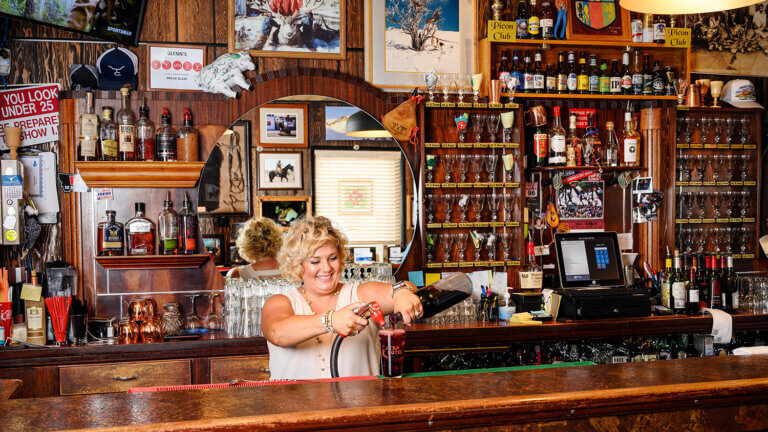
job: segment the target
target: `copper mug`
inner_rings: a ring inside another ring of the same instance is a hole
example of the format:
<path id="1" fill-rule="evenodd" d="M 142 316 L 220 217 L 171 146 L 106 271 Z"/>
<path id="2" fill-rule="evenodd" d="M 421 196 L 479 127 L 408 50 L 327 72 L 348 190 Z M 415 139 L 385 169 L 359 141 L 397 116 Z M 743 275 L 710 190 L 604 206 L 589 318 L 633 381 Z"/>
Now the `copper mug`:
<path id="1" fill-rule="evenodd" d="M 490 100 L 490 104 L 499 104 L 500 102 L 502 84 L 501 80 L 496 79 L 490 81 L 490 92 L 489 96 Z"/>
<path id="2" fill-rule="evenodd" d="M 163 334 L 162 328 L 162 324 L 158 316 L 153 316 L 141 324 L 140 328 L 141 342 L 147 343 L 160 342 L 162 338 Z"/>
<path id="3" fill-rule="evenodd" d="M 155 314 L 155 303 L 150 297 L 145 299 L 131 299 L 127 304 L 129 317 L 131 321 L 137 321 L 142 322 L 152 318 Z"/>
<path id="4" fill-rule="evenodd" d="M 118 329 L 118 337 L 119 343 L 133 344 L 139 342 L 140 330 L 139 325 L 135 322 L 128 319 L 124 319 L 120 321 Z"/>
<path id="5" fill-rule="evenodd" d="M 690 107 L 700 107 L 700 98 L 699 87 L 695 82 L 688 87 L 688 92 L 687 96 L 686 105 Z"/>
<path id="6" fill-rule="evenodd" d="M 535 127 L 542 126 L 547 124 L 547 115 L 545 107 L 542 105 L 538 105 L 532 107 L 525 112 L 526 124 L 528 126 L 533 126 Z"/>

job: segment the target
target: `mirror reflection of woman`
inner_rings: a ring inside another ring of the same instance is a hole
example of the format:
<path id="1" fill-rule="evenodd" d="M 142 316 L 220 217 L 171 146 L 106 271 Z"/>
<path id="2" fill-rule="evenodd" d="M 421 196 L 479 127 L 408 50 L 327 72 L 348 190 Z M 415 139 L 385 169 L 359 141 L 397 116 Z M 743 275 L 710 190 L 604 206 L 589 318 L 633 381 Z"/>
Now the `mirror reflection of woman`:
<path id="1" fill-rule="evenodd" d="M 236 241 L 239 255 L 250 264 L 231 269 L 226 276 L 245 279 L 251 279 L 269 277 L 277 277 L 281 275 L 278 262 L 275 258 L 282 244 L 282 231 L 274 221 L 266 218 L 251 218 L 245 225 Z"/>
<path id="2" fill-rule="evenodd" d="M 418 297 L 409 290 L 386 283 L 372 282 L 357 284 L 343 284 L 339 282 L 347 255 L 347 239 L 326 217 L 317 217 L 299 220 L 285 235 L 283 245 L 277 256 L 284 278 L 301 285 L 297 288 L 269 298 L 262 309 L 262 330 L 268 342 L 271 379 L 306 379 L 330 377 L 330 348 L 337 333 L 346 337 L 339 353 L 338 368 L 340 376 L 364 376 L 379 374 L 379 355 L 377 347 L 377 326 L 352 312 L 368 302 L 377 301 L 384 315 L 400 311 L 406 324 L 424 313 Z"/>

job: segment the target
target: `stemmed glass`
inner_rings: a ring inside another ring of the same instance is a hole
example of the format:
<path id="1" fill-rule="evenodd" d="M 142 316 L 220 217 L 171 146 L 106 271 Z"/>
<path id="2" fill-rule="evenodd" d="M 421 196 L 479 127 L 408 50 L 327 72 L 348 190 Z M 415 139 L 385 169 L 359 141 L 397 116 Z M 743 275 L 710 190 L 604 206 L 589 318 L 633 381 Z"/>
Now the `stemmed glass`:
<path id="1" fill-rule="evenodd" d="M 486 242 L 487 254 L 489 261 L 495 261 L 496 257 L 496 247 L 498 236 L 496 233 L 492 232 L 486 235 Z"/>
<path id="2" fill-rule="evenodd" d="M 750 122 L 748 117 L 742 117 L 739 121 L 741 126 L 740 133 L 740 140 L 742 144 L 747 144 L 749 140 L 750 136 Z"/>
<path id="3" fill-rule="evenodd" d="M 443 160 L 442 161 L 444 173 L 444 182 L 450 182 L 451 178 L 452 172 L 455 166 L 457 156 L 453 155 L 443 155 L 439 157 Z"/>
<path id="4" fill-rule="evenodd" d="M 503 142 L 512 142 L 512 134 L 514 123 L 514 119 L 515 111 L 510 111 L 501 114 L 500 117 L 503 129 Z"/>
<path id="5" fill-rule="evenodd" d="M 470 160 L 470 164 L 474 173 L 475 178 L 475 182 L 479 182 L 481 179 L 481 174 L 484 158 L 482 155 L 470 155 L 471 159 Z"/>
<path id="6" fill-rule="evenodd" d="M 684 99 L 688 85 L 688 80 L 683 78 L 679 78 L 673 81 L 674 88 L 678 98 L 678 105 L 684 105 Z"/>
<path id="7" fill-rule="evenodd" d="M 736 118 L 730 117 L 729 117 L 725 119 L 725 142 L 730 145 L 732 143 L 733 139 L 733 130 L 737 122 Z"/>
<path id="8" fill-rule="evenodd" d="M 692 125 L 691 122 L 692 122 L 690 116 L 685 116 L 683 117 L 684 129 L 683 133 L 684 137 L 684 140 L 686 144 L 690 144 L 691 142 L 693 131 L 695 125 Z"/>
<path id="9" fill-rule="evenodd" d="M 505 217 L 507 221 L 512 221 L 513 219 L 514 210 L 516 205 L 517 199 L 517 195 L 504 195 L 504 205 Z"/>
<path id="10" fill-rule="evenodd" d="M 749 173 L 750 158 L 751 158 L 749 154 L 743 154 L 739 156 L 739 157 L 741 164 L 741 176 L 743 181 L 747 181 Z"/>
<path id="11" fill-rule="evenodd" d="M 458 102 L 464 102 L 464 95 L 466 91 L 471 92 L 471 80 L 469 74 L 460 74 L 457 81 L 458 95 Z"/>
<path id="12" fill-rule="evenodd" d="M 710 193 L 709 197 L 713 210 L 713 216 L 716 220 L 720 218 L 720 212 L 719 208 L 722 202 L 721 197 L 721 192 L 715 191 Z"/>
<path id="13" fill-rule="evenodd" d="M 482 212 L 484 204 L 486 200 L 487 194 L 475 194 L 473 197 L 473 209 L 475 213 L 475 221 L 482 221 Z"/>
<path id="14" fill-rule="evenodd" d="M 724 193 L 723 191 L 722 203 L 724 207 L 726 215 L 729 219 L 732 214 L 732 207 L 734 192 L 732 191 L 725 191 Z"/>
<path id="15" fill-rule="evenodd" d="M 724 179 L 730 181 L 732 178 L 732 171 L 734 168 L 734 164 L 736 159 L 736 155 L 730 154 L 726 155 L 721 155 L 724 160 L 724 167 L 726 175 Z"/>
<path id="16" fill-rule="evenodd" d="M 687 127 L 687 117 L 685 116 L 679 116 L 677 119 L 677 126 L 678 142 L 682 141 L 681 137 L 684 137 Z"/>
<path id="17" fill-rule="evenodd" d="M 185 330 L 197 330 L 202 328 L 202 324 L 200 320 L 197 316 L 195 312 L 195 302 L 196 298 L 200 296 L 199 294 L 185 294 L 185 296 L 189 298 L 191 302 L 191 307 L 189 312 L 185 318 Z"/>
<path id="18" fill-rule="evenodd" d="M 708 163 L 709 159 L 706 155 L 700 154 L 695 156 L 694 163 L 696 169 L 697 175 L 697 179 L 699 182 L 703 180 L 707 163 Z"/>
<path id="19" fill-rule="evenodd" d="M 701 127 L 701 143 L 706 145 L 707 141 L 707 137 L 710 129 L 712 125 L 712 118 L 711 118 L 707 116 L 702 116 L 700 121 Z"/>
<path id="20" fill-rule="evenodd" d="M 709 238 L 709 231 L 704 229 L 695 229 L 695 240 L 698 246 L 697 249 L 697 253 L 703 253 Z"/>
<path id="21" fill-rule="evenodd" d="M 459 166 L 459 182 L 466 182 L 467 178 L 467 172 L 469 168 L 469 163 L 473 155 L 462 154 L 457 156 L 459 160 L 458 164 Z"/>
<path id="22" fill-rule="evenodd" d="M 500 118 L 498 115 L 493 115 L 487 115 L 487 123 L 490 135 L 490 142 L 495 143 L 496 141 L 496 133 L 498 129 Z"/>
<path id="23" fill-rule="evenodd" d="M 512 248 L 513 244 L 513 237 L 512 233 L 506 232 L 502 234 L 502 248 L 504 252 L 504 259 L 508 261 L 511 257 L 510 252 Z"/>
<path id="24" fill-rule="evenodd" d="M 465 232 L 456 234 L 456 246 L 458 250 L 458 254 L 457 261 L 466 261 L 465 252 L 467 246 L 467 242 L 469 234 Z"/>
<path id="25" fill-rule="evenodd" d="M 445 218 L 445 222 L 450 222 L 451 218 L 451 215 L 453 211 L 453 206 L 455 202 L 455 195 L 451 194 L 443 194 L 439 196 L 444 208 Z"/>
<path id="26" fill-rule="evenodd" d="M 458 140 L 460 143 L 464 143 L 466 140 L 467 129 L 468 119 L 469 121 L 468 115 L 465 113 L 455 117 L 455 122 L 457 130 Z"/>
<path id="27" fill-rule="evenodd" d="M 434 262 L 434 252 L 435 242 L 438 238 L 438 234 L 432 235 L 428 233 L 426 235 L 427 242 L 426 240 L 426 253 L 428 262 Z"/>
<path id="28" fill-rule="evenodd" d="M 723 127 L 725 122 L 725 118 L 721 117 L 716 117 L 712 120 L 714 120 L 714 126 L 715 124 L 714 133 L 714 142 L 715 144 L 719 144 L 721 140 L 721 136 L 723 132 Z"/>
<path id="29" fill-rule="evenodd" d="M 428 221 L 428 223 L 432 223 L 434 221 L 437 196 L 429 195 L 425 197 L 426 210 L 426 214 Z"/>
<path id="30" fill-rule="evenodd" d="M 504 168 L 505 176 L 506 181 L 513 182 L 515 175 L 515 168 L 514 170 L 515 162 L 515 156 L 511 153 L 506 154 L 502 155 L 502 163 Z"/>
<path id="31" fill-rule="evenodd" d="M 484 127 L 486 120 L 486 115 L 482 114 L 472 114 L 472 118 L 473 126 L 475 133 L 475 142 L 482 142 L 482 135 Z"/>
<path id="32" fill-rule="evenodd" d="M 730 227 L 726 227 L 724 232 L 725 238 L 725 249 L 728 254 L 732 253 L 732 244 L 734 240 L 735 232 L 734 228 Z"/>
<path id="33" fill-rule="evenodd" d="M 482 252 L 486 245 L 487 239 L 487 234 L 478 234 L 477 237 L 477 241 L 475 249 L 475 253 L 474 260 L 479 262 L 482 258 Z"/>
<path id="34" fill-rule="evenodd" d="M 443 253 L 443 259 L 444 263 L 450 262 L 451 253 L 456 237 L 452 234 L 448 233 L 440 234 L 440 243 Z"/>
<path id="35" fill-rule="evenodd" d="M 498 218 L 499 203 L 502 196 L 494 193 L 488 196 L 488 207 L 491 215 L 491 219 L 494 223 Z"/>
<path id="36" fill-rule="evenodd" d="M 470 194 L 459 194 L 458 197 L 457 205 L 460 211 L 460 221 L 462 222 L 466 221 L 466 213 L 469 206 L 470 200 Z"/>
<path id="37" fill-rule="evenodd" d="M 203 324 L 204 328 L 211 330 L 216 330 L 221 328 L 221 321 L 219 317 L 215 312 L 215 298 L 219 297 L 219 294 L 212 293 L 208 293 L 207 295 L 209 299 L 209 309 L 207 314 L 204 319 Z"/>
<path id="38" fill-rule="evenodd" d="M 695 202 L 697 207 L 698 215 L 699 218 L 704 218 L 705 214 L 705 210 L 706 210 L 704 205 L 707 194 L 703 192 L 696 192 L 695 195 Z"/>
<path id="39" fill-rule="evenodd" d="M 428 184 L 434 181 L 434 175 L 435 169 L 437 162 L 437 155 L 425 155 L 425 164 L 426 180 Z"/>
<path id="40" fill-rule="evenodd" d="M 744 255 L 745 254 L 750 243 L 752 233 L 752 229 L 748 227 L 743 227 L 739 229 L 743 230 L 742 231 L 742 240 L 740 246 L 740 250 L 742 255 Z"/>
<path id="41" fill-rule="evenodd" d="M 495 176 L 496 168 L 498 160 L 498 155 L 493 154 L 485 156 L 485 169 L 488 174 L 488 179 L 489 183 L 493 183 L 495 180 Z"/>
<path id="42" fill-rule="evenodd" d="M 679 236 L 681 248 L 687 252 L 685 253 L 689 253 L 692 249 L 692 240 L 693 230 L 690 228 L 681 228 L 679 231 Z"/>
<path id="43" fill-rule="evenodd" d="M 752 193 L 749 191 L 740 191 L 740 199 L 739 203 L 740 207 L 740 213 L 742 218 L 745 218 L 751 203 L 751 199 Z"/>
<path id="44" fill-rule="evenodd" d="M 718 104 L 718 98 L 720 97 L 723 86 L 723 81 L 711 81 L 710 83 L 711 89 L 711 93 L 713 97 L 714 101 L 712 108 L 721 108 Z"/>
<path id="45" fill-rule="evenodd" d="M 688 196 L 686 192 L 683 192 L 677 195 L 678 204 L 677 202 L 678 213 L 680 218 L 683 218 L 688 207 Z"/>
<path id="46" fill-rule="evenodd" d="M 723 228 L 713 228 L 711 231 L 713 235 L 712 243 L 713 243 L 715 253 L 716 252 L 721 252 L 721 246 L 723 242 L 724 230 Z"/>
<path id="47" fill-rule="evenodd" d="M 692 218 L 694 202 L 693 204 L 694 195 L 693 192 L 684 192 L 681 194 L 683 199 L 686 217 L 688 219 Z"/>
<path id="48" fill-rule="evenodd" d="M 440 80 L 443 94 L 443 98 L 444 102 L 449 102 L 450 98 L 449 94 L 451 89 L 455 85 L 454 78 L 454 74 L 440 74 Z"/>
<path id="49" fill-rule="evenodd" d="M 711 159 L 712 172 L 714 181 L 719 181 L 721 171 L 723 166 L 724 160 L 723 155 L 713 155 Z"/>
<path id="50" fill-rule="evenodd" d="M 693 155 L 689 155 L 685 154 L 686 155 L 680 155 L 680 159 L 682 171 L 682 176 L 681 181 L 691 181 L 691 164 L 693 160 Z"/>

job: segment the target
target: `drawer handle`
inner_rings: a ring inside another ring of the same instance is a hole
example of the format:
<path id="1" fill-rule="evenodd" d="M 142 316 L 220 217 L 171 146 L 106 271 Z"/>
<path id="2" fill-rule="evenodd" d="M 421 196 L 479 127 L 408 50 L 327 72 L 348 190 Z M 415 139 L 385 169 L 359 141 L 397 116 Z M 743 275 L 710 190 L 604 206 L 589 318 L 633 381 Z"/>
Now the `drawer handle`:
<path id="1" fill-rule="evenodd" d="M 264 368 L 260 369 L 260 372 L 267 373 L 271 372 L 270 371 L 270 369 L 268 368 Z"/>
<path id="2" fill-rule="evenodd" d="M 133 376 L 114 376 L 113 379 L 117 381 L 127 381 L 136 380 L 139 378 L 135 375 Z"/>

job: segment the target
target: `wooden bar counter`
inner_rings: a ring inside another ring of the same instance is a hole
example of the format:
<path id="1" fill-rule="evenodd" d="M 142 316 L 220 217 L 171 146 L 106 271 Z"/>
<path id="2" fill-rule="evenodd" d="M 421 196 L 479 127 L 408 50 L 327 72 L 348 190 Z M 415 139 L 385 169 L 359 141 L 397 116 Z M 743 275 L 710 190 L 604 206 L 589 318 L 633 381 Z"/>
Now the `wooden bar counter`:
<path id="1" fill-rule="evenodd" d="M 578 431 L 601 430 L 621 431 L 628 430 L 751 430 L 768 428 L 768 356 L 737 357 L 733 356 L 519 371 L 326 383 L 302 383 L 283 385 L 148 393 L 77 396 L 0 401 L 0 425 L 6 431 L 89 430 L 142 431 L 364 430 L 368 431 L 437 430 Z"/>

